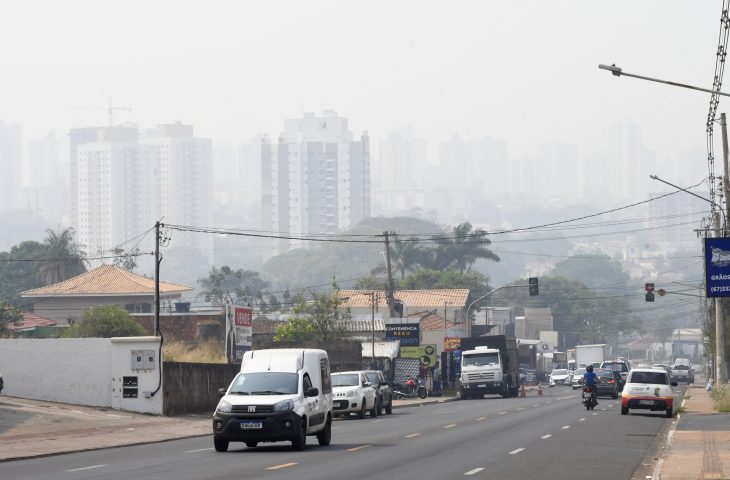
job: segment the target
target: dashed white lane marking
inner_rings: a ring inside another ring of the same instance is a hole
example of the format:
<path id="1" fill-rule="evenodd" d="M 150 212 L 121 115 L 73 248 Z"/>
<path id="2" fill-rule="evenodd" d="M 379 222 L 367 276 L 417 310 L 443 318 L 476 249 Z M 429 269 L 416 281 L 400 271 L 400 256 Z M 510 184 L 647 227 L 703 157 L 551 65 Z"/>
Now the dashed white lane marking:
<path id="1" fill-rule="evenodd" d="M 361 445 L 363 446 L 354 447 L 346 450 L 346 451 L 353 452 L 370 447 L 372 445 Z"/>
<path id="2" fill-rule="evenodd" d="M 531 406 L 536 407 L 540 406 L 538 405 L 540 404 L 534 404 Z"/>
<path id="3" fill-rule="evenodd" d="M 498 415 L 501 415 L 508 414 L 508 412 L 504 411 L 503 412 L 499 412 Z"/>
<path id="4" fill-rule="evenodd" d="M 204 451 L 213 450 L 213 448 L 211 447 L 209 448 L 205 448 L 193 450 L 186 451 L 183 453 L 194 453 Z"/>
<path id="5" fill-rule="evenodd" d="M 480 417 L 476 420 L 478 421 L 482 421 L 486 419 L 488 417 Z"/>
<path id="6" fill-rule="evenodd" d="M 105 464 L 103 465 L 96 465 L 85 467 L 84 467 L 73 469 L 66 470 L 66 472 L 75 472 L 93 469 L 105 467 L 108 466 Z"/>
<path id="7" fill-rule="evenodd" d="M 565 430 L 570 428 L 570 426 L 563 426 L 561 429 Z"/>
<path id="8" fill-rule="evenodd" d="M 290 462 L 292 463 L 288 463 L 272 466 L 273 467 L 268 467 L 267 470 L 276 470 L 289 467 L 292 466 L 299 464 L 295 462 Z"/>
<path id="9" fill-rule="evenodd" d="M 543 436 L 540 438 L 545 439 L 549 438 L 553 435 L 549 434 L 547 434 Z"/>
<path id="10" fill-rule="evenodd" d="M 546 404 L 550 404 L 553 402 L 549 401 L 547 402 L 546 403 Z"/>
<path id="11" fill-rule="evenodd" d="M 517 407 L 516 411 L 521 411 L 525 409 L 522 407 L 518 408 Z"/>
<path id="12" fill-rule="evenodd" d="M 525 448 L 519 448 L 514 450 L 508 453 L 511 455 L 514 455 L 519 453 L 525 450 Z"/>
<path id="13" fill-rule="evenodd" d="M 421 433 L 414 433 L 412 434 L 407 435 L 403 438 L 411 438 L 416 437 L 421 435 Z"/>
<path id="14" fill-rule="evenodd" d="M 609 408 L 614 407 L 614 404 L 609 404 L 608 406 Z"/>
<path id="15" fill-rule="evenodd" d="M 480 472 L 484 470 L 484 468 L 480 467 L 479 467 L 464 473 L 464 475 L 473 475 Z"/>
<path id="16" fill-rule="evenodd" d="M 451 428 L 456 426 L 456 424 L 448 424 L 450 425 L 446 425 L 442 428 L 446 429 Z"/>
<path id="17" fill-rule="evenodd" d="M 593 412 L 592 415 L 598 415 L 598 412 Z"/>
<path id="18" fill-rule="evenodd" d="M 584 418 L 581 418 L 580 417 L 579 422 L 582 422 L 586 420 L 585 416 Z"/>

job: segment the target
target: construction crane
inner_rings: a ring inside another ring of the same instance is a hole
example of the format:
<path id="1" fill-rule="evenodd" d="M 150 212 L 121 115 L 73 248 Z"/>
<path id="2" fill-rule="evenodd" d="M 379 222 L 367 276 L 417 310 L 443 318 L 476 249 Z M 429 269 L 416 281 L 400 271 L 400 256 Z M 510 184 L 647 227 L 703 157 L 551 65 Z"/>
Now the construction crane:
<path id="1" fill-rule="evenodd" d="M 75 110 L 106 110 L 108 115 L 108 119 L 109 127 L 113 126 L 113 113 L 115 110 L 120 111 L 127 111 L 131 113 L 132 109 L 128 107 L 121 107 L 113 106 L 112 100 L 110 96 L 108 107 L 80 107 Z"/>

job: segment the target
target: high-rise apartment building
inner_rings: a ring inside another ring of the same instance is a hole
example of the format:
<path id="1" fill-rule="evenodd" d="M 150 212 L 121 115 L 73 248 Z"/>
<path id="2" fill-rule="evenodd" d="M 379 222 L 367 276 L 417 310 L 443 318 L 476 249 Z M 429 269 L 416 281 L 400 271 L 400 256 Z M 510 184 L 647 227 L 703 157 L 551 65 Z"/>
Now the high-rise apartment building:
<path id="1" fill-rule="evenodd" d="M 211 169 L 212 148 L 210 140 L 194 138 L 192 126 L 178 123 L 170 125 L 160 125 L 156 129 L 140 131 L 136 126 L 109 127 L 71 130 L 71 145 L 72 199 L 75 209 L 74 225 L 78 233 L 78 241 L 91 257 L 107 254 L 118 246 L 130 251 L 136 245 L 128 241 L 151 229 L 158 219 L 171 224 L 209 226 L 209 173 Z M 210 236 L 181 232 L 170 246 L 190 256 L 212 256 Z"/>
<path id="2" fill-rule="evenodd" d="M 370 140 L 366 131 L 357 140 L 353 140 L 353 135 L 348 129 L 347 120 L 331 111 L 326 111 L 320 117 L 308 112 L 302 119 L 287 120 L 276 145 L 266 146 L 263 140 L 258 152 L 261 156 L 262 222 L 265 230 L 303 234 L 334 234 L 351 226 L 370 216 Z M 306 246 L 303 242 L 292 240 L 278 240 L 273 243 L 271 255 L 276 255 L 292 248 Z"/>
<path id="3" fill-rule="evenodd" d="M 67 226 L 71 220 L 69 216 L 70 200 L 68 177 L 68 165 L 61 163 L 59 141 L 53 133 L 48 133 L 42 137 L 31 141 L 29 145 L 27 169 L 27 180 L 23 197 L 25 207 L 51 224 L 61 223 Z"/>
<path id="4" fill-rule="evenodd" d="M 22 129 L 19 124 L 9 123 L 0 120 L 0 173 L 0 212 L 8 212 L 17 209 L 22 205 L 21 196 L 23 176 L 22 155 Z"/>

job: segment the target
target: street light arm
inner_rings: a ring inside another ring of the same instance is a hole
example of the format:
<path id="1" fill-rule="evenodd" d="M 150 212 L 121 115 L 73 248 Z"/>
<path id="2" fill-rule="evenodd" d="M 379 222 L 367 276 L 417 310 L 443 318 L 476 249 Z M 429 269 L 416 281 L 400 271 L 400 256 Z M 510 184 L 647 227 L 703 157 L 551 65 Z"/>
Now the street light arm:
<path id="1" fill-rule="evenodd" d="M 686 84 L 664 80 L 654 78 L 625 72 L 619 67 L 618 67 L 613 64 L 609 66 L 604 64 L 599 64 L 598 68 L 601 69 L 611 71 L 613 75 L 618 77 L 622 76 L 626 76 L 655 82 L 704 92 L 726 96 L 730 96 L 730 94 L 722 92 L 718 90 L 707 89 Z"/>
<path id="2" fill-rule="evenodd" d="M 649 177 L 654 180 L 656 180 L 684 192 L 696 197 L 709 203 L 716 207 L 721 213 L 723 217 L 725 228 L 728 227 L 726 215 L 724 209 L 720 205 L 713 201 L 688 190 L 684 188 L 680 187 L 660 178 L 656 175 L 650 175 Z"/>
<path id="3" fill-rule="evenodd" d="M 529 284 L 524 284 L 522 285 L 510 285 L 499 287 L 478 298 L 469 304 L 466 310 L 466 321 L 470 322 L 469 312 L 472 307 L 478 302 L 499 291 L 503 289 L 512 288 L 525 287 L 529 287 Z"/>

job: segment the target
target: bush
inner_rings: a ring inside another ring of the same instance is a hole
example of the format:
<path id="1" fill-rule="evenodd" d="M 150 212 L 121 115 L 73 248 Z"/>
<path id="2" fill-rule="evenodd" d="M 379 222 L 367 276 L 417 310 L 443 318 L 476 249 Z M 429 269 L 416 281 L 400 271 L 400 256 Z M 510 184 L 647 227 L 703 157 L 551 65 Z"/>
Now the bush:
<path id="1" fill-rule="evenodd" d="M 711 397 L 714 403 L 714 408 L 719 412 L 730 412 L 730 388 L 726 385 L 715 385 L 711 393 Z"/>
<path id="2" fill-rule="evenodd" d="M 202 343 L 197 345 L 187 345 L 181 342 L 163 343 L 163 361 L 197 363 L 227 363 L 223 345 L 219 342 Z"/>
<path id="3" fill-rule="evenodd" d="M 78 324 L 64 331 L 63 336 L 72 338 L 77 337 L 89 337 L 100 338 L 146 336 L 146 331 L 140 324 L 130 317 L 127 311 L 117 305 L 111 306 L 95 307 L 85 312 L 84 317 Z"/>

